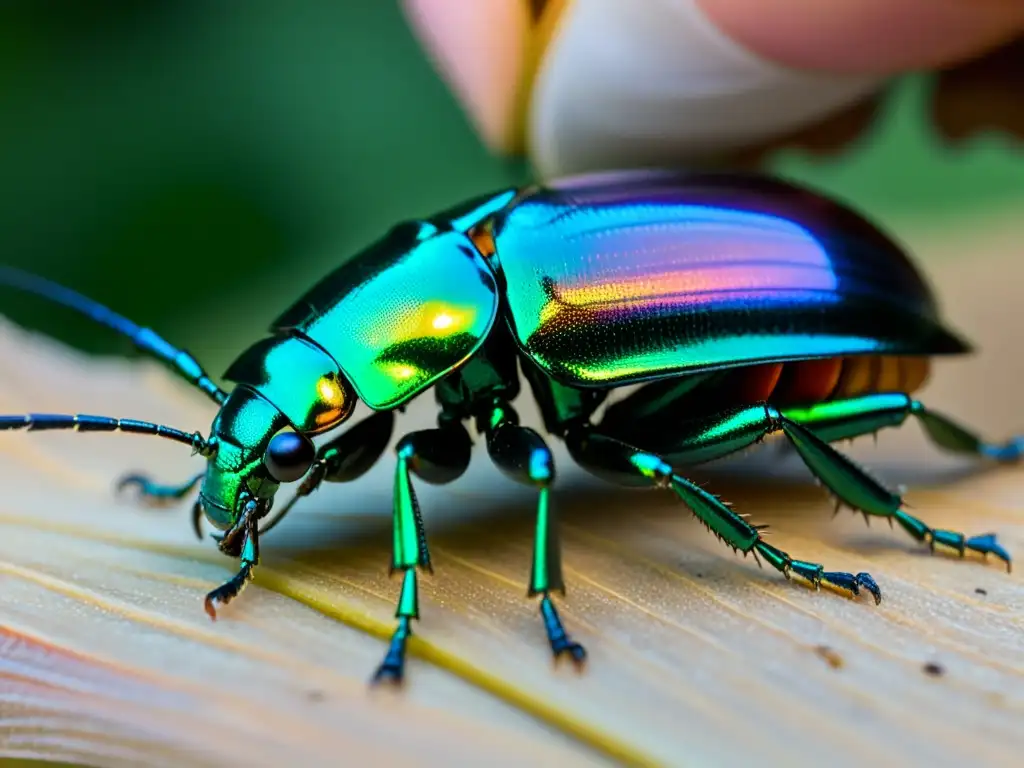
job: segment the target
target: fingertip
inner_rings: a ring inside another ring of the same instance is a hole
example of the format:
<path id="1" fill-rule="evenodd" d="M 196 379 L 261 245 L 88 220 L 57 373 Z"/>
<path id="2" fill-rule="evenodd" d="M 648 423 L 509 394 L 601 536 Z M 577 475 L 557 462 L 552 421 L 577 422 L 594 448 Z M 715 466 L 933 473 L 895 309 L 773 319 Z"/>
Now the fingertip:
<path id="1" fill-rule="evenodd" d="M 494 151 L 505 151 L 515 136 L 518 105 L 518 87 L 525 54 L 529 23 L 527 5 L 520 0 L 475 0 L 459 4 L 456 12 L 450 0 L 402 0 L 403 11 L 416 37 L 487 145 Z"/>
<path id="2" fill-rule="evenodd" d="M 1013 39 L 1024 30 L 1024 3 L 1006 0 L 832 0 L 810 3 L 803 0 L 694 0 L 721 30 L 756 54 L 788 67 L 839 73 L 889 75 L 917 69 L 929 69 L 958 63 Z"/>

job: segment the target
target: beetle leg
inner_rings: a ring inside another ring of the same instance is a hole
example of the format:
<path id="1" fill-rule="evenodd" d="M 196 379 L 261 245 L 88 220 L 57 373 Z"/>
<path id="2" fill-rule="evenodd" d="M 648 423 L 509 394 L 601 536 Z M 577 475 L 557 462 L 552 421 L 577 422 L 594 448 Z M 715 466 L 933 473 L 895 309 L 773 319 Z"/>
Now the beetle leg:
<path id="1" fill-rule="evenodd" d="M 841 399 L 799 408 L 782 408 L 781 413 L 786 417 L 810 429 L 816 436 L 829 443 L 849 440 L 887 428 L 901 425 L 912 415 L 921 423 L 932 442 L 948 451 L 1010 463 L 1024 459 L 1024 437 L 1014 437 L 1003 443 L 987 443 L 967 429 L 945 416 L 930 410 L 921 402 L 903 393 L 878 393 Z"/>
<path id="2" fill-rule="evenodd" d="M 227 552 L 237 552 L 240 559 L 240 568 L 236 575 L 206 596 L 204 607 L 211 619 L 216 620 L 216 603 L 225 605 L 238 596 L 253 576 L 253 572 L 259 561 L 259 554 L 257 520 L 255 502 L 250 502 L 243 513 L 244 517 L 235 528 L 239 531 L 240 540 L 233 536 L 225 536 L 220 543 L 221 550 Z"/>
<path id="3" fill-rule="evenodd" d="M 484 427 L 489 457 L 503 473 L 515 482 L 536 488 L 539 492 L 531 573 L 527 593 L 528 597 L 541 596 L 540 609 L 549 643 L 556 660 L 567 654 L 579 669 L 586 660 L 586 652 L 583 646 L 571 638 L 566 632 L 551 597 L 551 592 L 555 591 L 565 594 L 557 525 L 552 513 L 549 492 L 555 477 L 554 461 L 550 450 L 541 436 L 533 430 L 519 425 L 517 414 L 509 405 L 499 404 L 493 408 Z"/>
<path id="4" fill-rule="evenodd" d="M 385 658 L 374 674 L 373 682 L 390 681 L 398 684 L 403 680 L 407 639 L 412 634 L 411 621 L 419 618 L 417 574 L 416 569 L 433 572 L 420 510 L 411 481 L 411 473 L 432 484 L 447 484 L 460 477 L 469 466 L 472 445 L 468 433 L 460 422 L 446 419 L 442 414 L 441 427 L 407 434 L 396 446 L 397 461 L 395 479 L 393 518 L 393 551 L 390 572 L 403 571 L 403 581 L 395 613 L 398 623 Z"/>
<path id="5" fill-rule="evenodd" d="M 116 487 L 119 492 L 130 486 L 137 486 L 140 499 L 153 506 L 163 506 L 183 498 L 193 489 L 204 476 L 206 472 L 201 472 L 178 485 L 162 484 L 156 482 L 144 474 L 130 474 L 123 477 L 119 480 Z"/>
<path id="6" fill-rule="evenodd" d="M 808 406 L 778 409 L 765 404 L 735 408 L 706 419 L 695 420 L 672 435 L 655 439 L 648 448 L 659 453 L 673 466 L 688 465 L 719 458 L 751 445 L 773 432 L 782 432 L 812 473 L 844 504 L 867 515 L 894 520 L 917 540 L 928 544 L 934 552 L 937 545 L 955 551 L 963 558 L 969 551 L 985 556 L 994 555 L 1010 567 L 1010 556 L 992 534 L 970 537 L 955 531 L 934 529 L 902 510 L 903 499 L 884 487 L 853 462 L 827 444 L 900 425 L 911 415 L 921 418 L 934 439 L 949 448 L 981 455 L 995 455 L 1008 461 L 1016 448 L 1015 441 L 1001 447 L 985 446 L 963 429 L 932 413 L 907 395 L 898 393 L 878 393 Z"/>
<path id="7" fill-rule="evenodd" d="M 970 551 L 984 556 L 995 555 L 1011 570 L 1011 556 L 992 533 L 969 537 L 959 532 L 932 528 L 922 521 L 904 512 L 902 498 L 886 489 L 856 465 L 825 442 L 902 423 L 910 415 L 917 417 L 935 442 L 948 450 L 993 458 L 1000 461 L 1015 461 L 1024 446 L 1018 438 L 1000 446 L 987 444 L 946 418 L 926 410 L 922 404 L 903 394 L 879 394 L 836 401 L 801 409 L 767 410 L 787 436 L 809 469 L 844 503 L 864 513 L 896 520 L 904 530 L 920 542 L 927 543 L 933 552 L 939 546 L 955 551 L 962 558 Z"/>
<path id="8" fill-rule="evenodd" d="M 1001 444 L 987 443 L 967 429 L 957 424 L 945 416 L 929 410 L 919 401 L 914 400 L 910 410 L 922 425 L 933 442 L 937 445 L 949 451 L 993 459 L 1000 462 L 1010 463 L 1020 461 L 1024 454 L 1024 437 L 1016 436 Z"/>
<path id="9" fill-rule="evenodd" d="M 871 575 L 863 573 L 826 572 L 823 565 L 792 558 L 789 554 L 768 544 L 763 540 L 760 527 L 749 523 L 729 508 L 722 500 L 676 473 L 665 457 L 637 448 L 591 428 L 572 429 L 566 436 L 566 444 L 575 461 L 582 467 L 598 477 L 620 485 L 661 487 L 671 489 L 710 531 L 734 550 L 762 556 L 788 579 L 795 575 L 816 591 L 822 585 L 849 596 L 861 595 L 861 589 L 871 594 L 876 604 L 881 601 L 881 592 Z"/>

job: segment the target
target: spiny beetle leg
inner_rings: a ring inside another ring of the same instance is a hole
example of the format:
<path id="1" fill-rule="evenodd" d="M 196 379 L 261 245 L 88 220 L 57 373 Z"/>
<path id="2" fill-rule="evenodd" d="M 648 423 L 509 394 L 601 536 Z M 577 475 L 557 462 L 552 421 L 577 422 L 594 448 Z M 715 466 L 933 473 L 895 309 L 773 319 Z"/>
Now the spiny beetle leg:
<path id="1" fill-rule="evenodd" d="M 442 414 L 439 428 L 410 433 L 400 440 L 396 447 L 397 458 L 393 510 L 393 551 L 390 572 L 402 571 L 403 579 L 395 615 L 398 622 L 385 657 L 372 678 L 374 683 L 386 682 L 401 683 L 404 676 L 407 639 L 412 634 L 411 621 L 419 618 L 418 589 L 416 569 L 433 572 L 421 514 L 411 480 L 411 473 L 428 482 L 439 485 L 450 483 L 462 475 L 469 466 L 472 445 L 468 434 L 462 424 Z"/>
<path id="2" fill-rule="evenodd" d="M 962 556 L 969 552 L 994 555 L 1010 566 L 1010 557 L 991 534 L 969 539 L 959 532 L 936 530 L 902 510 L 902 498 L 884 487 L 856 464 L 827 443 L 900 425 L 912 414 L 919 417 L 927 413 L 921 405 L 905 394 L 883 393 L 827 402 L 807 407 L 778 409 L 767 404 L 740 407 L 685 425 L 675 433 L 661 437 L 650 449 L 656 451 L 672 466 L 681 466 L 722 457 L 752 445 L 770 434 L 782 432 L 814 476 L 842 503 L 864 514 L 894 520 L 918 541 L 953 549 Z M 962 429 L 930 413 L 926 416 L 933 432 L 942 434 L 945 447 L 959 446 L 961 451 L 970 450 L 980 455 L 993 451 L 1006 457 L 1012 453 L 1014 442 L 1000 449 L 978 447 Z"/>
<path id="3" fill-rule="evenodd" d="M 1010 553 L 998 543 L 994 534 L 969 537 L 959 532 L 932 528 L 924 522 L 902 510 L 903 498 L 888 490 L 852 461 L 827 444 L 819 435 L 817 425 L 826 424 L 832 436 L 844 428 L 840 414 L 845 411 L 853 423 L 881 425 L 885 422 L 895 423 L 911 414 L 923 419 L 929 433 L 942 435 L 942 444 L 951 450 L 968 451 L 977 455 L 986 455 L 986 451 L 995 451 L 1008 461 L 1014 442 L 998 449 L 986 447 L 961 428 L 924 410 L 923 406 L 904 395 L 873 395 L 799 409 L 778 410 L 765 407 L 766 419 L 774 430 L 782 430 L 813 474 L 844 504 L 865 514 L 894 520 L 916 540 L 928 544 L 933 553 L 939 547 L 953 551 L 963 558 L 969 551 L 983 556 L 994 555 L 1011 570 Z M 847 424 L 847 433 L 853 427 Z"/>
<path id="4" fill-rule="evenodd" d="M 556 476 L 553 457 L 543 438 L 536 431 L 518 425 L 518 416 L 509 405 L 501 403 L 494 406 L 484 423 L 482 419 L 480 425 L 485 434 L 489 456 L 502 473 L 517 483 L 537 488 L 539 494 L 535 529 L 533 558 L 527 596 L 541 595 L 540 610 L 547 637 L 555 660 L 567 655 L 580 669 L 586 660 L 586 652 L 583 646 L 571 638 L 565 630 L 551 597 L 551 592 L 556 591 L 565 594 L 558 529 L 550 503 L 550 488 Z"/>
<path id="5" fill-rule="evenodd" d="M 206 474 L 202 472 L 179 484 L 175 485 L 157 483 L 144 474 L 130 474 L 123 477 L 117 482 L 116 491 L 122 492 L 129 487 L 133 486 L 137 487 L 140 499 L 153 506 L 165 506 L 186 496 L 199 482 Z"/>
<path id="6" fill-rule="evenodd" d="M 760 533 L 761 528 L 747 522 L 717 497 L 677 474 L 662 456 L 634 447 L 591 428 L 580 428 L 569 432 L 566 437 L 566 444 L 575 461 L 596 476 L 619 485 L 636 486 L 652 485 L 672 490 L 710 531 L 734 550 L 760 555 L 788 578 L 795 574 L 815 590 L 825 585 L 851 595 L 858 595 L 862 589 L 871 593 L 877 603 L 881 598 L 881 592 L 872 577 L 865 573 L 857 574 L 826 572 L 822 565 L 793 559 L 789 554 L 766 543 Z"/>

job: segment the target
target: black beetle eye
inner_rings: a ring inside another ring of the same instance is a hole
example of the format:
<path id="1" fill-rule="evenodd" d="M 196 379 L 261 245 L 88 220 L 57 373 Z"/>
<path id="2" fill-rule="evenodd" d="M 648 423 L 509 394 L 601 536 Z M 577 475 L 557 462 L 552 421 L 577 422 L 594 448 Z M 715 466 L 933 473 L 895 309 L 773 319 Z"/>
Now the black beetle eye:
<path id="1" fill-rule="evenodd" d="M 294 432 L 282 432 L 273 437 L 265 453 L 264 462 L 269 473 L 278 483 L 287 483 L 299 480 L 310 469 L 315 457 L 315 448 L 310 440 L 304 436 Z"/>

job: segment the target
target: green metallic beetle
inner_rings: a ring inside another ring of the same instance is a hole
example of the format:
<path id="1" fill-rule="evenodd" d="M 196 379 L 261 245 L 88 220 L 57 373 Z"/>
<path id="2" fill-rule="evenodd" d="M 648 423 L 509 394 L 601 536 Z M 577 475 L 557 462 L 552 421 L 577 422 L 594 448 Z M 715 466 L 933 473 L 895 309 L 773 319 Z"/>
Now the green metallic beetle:
<path id="1" fill-rule="evenodd" d="M 140 347 L 169 363 L 220 406 L 208 438 L 145 422 L 91 416 L 36 415 L 0 417 L 0 429 L 144 432 L 184 442 L 208 461 L 205 472 L 178 486 L 162 486 L 139 474 L 121 481 L 154 498 L 182 498 L 202 480 L 193 515 L 197 533 L 202 515 L 220 531 L 219 548 L 242 562 L 238 574 L 206 597 L 207 612 L 235 597 L 253 575 L 260 537 L 321 483 L 355 481 L 381 457 L 392 440 L 394 412 L 432 388 L 439 406 L 438 427 L 407 434 L 397 442 L 392 569 L 403 573 L 392 643 L 374 679 L 402 680 L 410 621 L 418 617 L 417 569 L 432 570 L 428 545 L 410 477 L 441 485 L 458 479 L 468 467 L 472 444 L 466 421 L 485 437 L 488 455 L 509 478 L 538 490 L 536 533 L 528 595 L 538 596 L 551 651 L 582 663 L 586 652 L 564 629 L 550 595 L 565 590 L 549 492 L 556 476 L 551 452 L 539 432 L 521 425 L 512 404 L 526 379 L 549 434 L 564 441 L 574 462 L 614 484 L 668 488 L 724 543 L 810 585 L 882 598 L 870 574 L 835 573 L 765 543 L 758 528 L 682 475 L 682 468 L 726 456 L 780 432 L 836 500 L 864 514 L 894 520 L 920 543 L 997 557 L 1010 566 L 1010 557 L 992 534 L 972 537 L 933 528 L 902 510 L 902 500 L 829 445 L 917 418 L 938 446 L 1003 462 L 1019 460 L 1024 440 L 991 446 L 911 397 L 927 377 L 930 356 L 966 353 L 968 346 L 942 325 L 930 291 L 899 247 L 855 212 L 788 183 L 752 176 L 643 172 L 590 176 L 488 195 L 423 221 L 402 224 L 322 280 L 278 318 L 267 336 L 244 351 L 224 374 L 235 388 L 222 391 L 189 354 L 75 292 L 11 269 L 0 270 L 0 282 L 61 302 L 129 336 Z M 312 440 L 347 421 L 358 399 L 374 413 L 316 449 Z M 271 522 L 268 516 L 280 485 L 301 481 L 296 493 Z M 642 385 L 608 405 L 609 393 L 631 385 Z"/>

